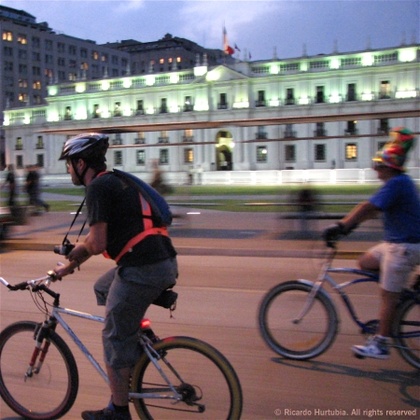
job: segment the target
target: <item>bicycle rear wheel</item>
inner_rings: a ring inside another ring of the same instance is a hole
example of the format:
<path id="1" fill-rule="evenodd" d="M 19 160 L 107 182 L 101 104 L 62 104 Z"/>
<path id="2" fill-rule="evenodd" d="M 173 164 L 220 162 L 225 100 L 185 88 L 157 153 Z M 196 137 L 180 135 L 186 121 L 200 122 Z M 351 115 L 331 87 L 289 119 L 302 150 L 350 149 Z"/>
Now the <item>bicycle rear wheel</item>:
<path id="1" fill-rule="evenodd" d="M 51 420 L 60 418 L 73 406 L 78 390 L 78 372 L 74 358 L 65 342 L 54 332 L 50 332 L 50 344 L 43 364 L 39 372 L 28 376 L 28 369 L 35 347 L 34 333 L 39 324 L 29 321 L 23 321 L 12 324 L 4 329 L 0 335 L 0 395 L 9 407 L 18 414 L 26 419 Z M 47 341 L 43 340 L 42 349 Z"/>
<path id="2" fill-rule="evenodd" d="M 134 404 L 139 417 L 143 419 L 180 419 L 185 420 L 192 419 L 224 419 L 235 420 L 240 418 L 242 407 L 242 392 L 239 380 L 233 368 L 227 359 L 217 350 L 208 344 L 196 339 L 187 337 L 171 337 L 158 342 L 153 346 L 160 359 L 154 359 L 174 389 L 170 389 L 168 383 L 152 362 L 145 354 L 141 357 L 134 370 L 132 380 L 131 392 L 152 394 L 151 398 L 133 399 Z M 178 401 L 168 397 L 174 396 L 174 390 L 183 397 Z"/>
<path id="3" fill-rule="evenodd" d="M 321 289 L 316 295 L 308 311 L 301 319 L 297 320 L 308 301 L 308 297 L 313 285 L 297 281 L 289 281 L 280 284 L 271 289 L 264 297 L 260 305 L 258 319 L 261 334 L 264 340 L 273 351 L 286 358 L 302 360 L 313 358 L 326 351 L 335 339 L 338 329 L 338 320 L 335 308 L 329 297 Z"/>
<path id="4" fill-rule="evenodd" d="M 395 325 L 393 334 L 397 349 L 403 358 L 410 364 L 420 370 L 420 302 L 418 296 L 417 298 L 405 300 L 398 309 L 395 321 Z"/>

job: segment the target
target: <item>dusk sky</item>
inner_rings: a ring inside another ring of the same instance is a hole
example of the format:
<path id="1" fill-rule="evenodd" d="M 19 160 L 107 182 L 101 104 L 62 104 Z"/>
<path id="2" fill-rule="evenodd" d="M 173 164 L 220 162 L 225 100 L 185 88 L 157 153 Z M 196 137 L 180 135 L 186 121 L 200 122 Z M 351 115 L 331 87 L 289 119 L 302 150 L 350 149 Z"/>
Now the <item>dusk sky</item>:
<path id="1" fill-rule="evenodd" d="M 225 24 L 229 43 L 232 47 L 236 46 L 242 51 L 234 56 L 242 59 L 250 55 L 252 60 L 272 59 L 275 48 L 279 58 L 300 57 L 305 49 L 308 55 L 333 53 L 335 47 L 340 52 L 349 52 L 363 50 L 369 46 L 373 49 L 419 42 L 420 18 L 420 0 L 364 0 L 360 1 L 346 0 L 248 0 L 185 0 L 0 0 L 1 5 L 23 10 L 36 17 L 37 22 L 47 22 L 56 32 L 102 43 L 133 39 L 144 42 L 159 40 L 167 33 L 191 40 L 207 48 L 222 48 L 222 32 Z"/>

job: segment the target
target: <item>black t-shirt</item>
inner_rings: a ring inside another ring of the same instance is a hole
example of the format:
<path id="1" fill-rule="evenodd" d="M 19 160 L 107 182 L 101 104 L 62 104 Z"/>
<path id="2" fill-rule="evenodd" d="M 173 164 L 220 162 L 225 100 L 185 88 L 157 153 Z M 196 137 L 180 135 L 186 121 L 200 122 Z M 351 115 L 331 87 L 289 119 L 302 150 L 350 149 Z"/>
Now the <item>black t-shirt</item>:
<path id="1" fill-rule="evenodd" d="M 89 227 L 99 222 L 107 222 L 107 252 L 111 258 L 115 258 L 131 238 L 144 230 L 138 190 L 126 184 L 119 178 L 111 173 L 106 173 L 94 179 L 86 189 L 86 201 Z M 176 252 L 169 237 L 158 235 L 150 235 L 133 247 L 132 251 L 125 254 L 117 264 L 123 266 L 139 266 L 153 263 L 176 256 Z"/>

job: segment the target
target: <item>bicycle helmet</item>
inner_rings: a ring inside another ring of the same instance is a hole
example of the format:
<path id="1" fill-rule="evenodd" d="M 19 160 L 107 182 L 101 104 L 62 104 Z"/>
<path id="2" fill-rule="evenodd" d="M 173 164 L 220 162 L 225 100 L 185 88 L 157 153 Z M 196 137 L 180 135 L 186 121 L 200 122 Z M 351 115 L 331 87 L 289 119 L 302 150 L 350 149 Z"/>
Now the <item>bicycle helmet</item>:
<path id="1" fill-rule="evenodd" d="M 404 171 L 404 165 L 409 150 L 413 147 L 415 138 L 410 130 L 404 127 L 396 127 L 390 130 L 390 139 L 376 155 L 372 160 L 376 163 L 384 165 L 400 171 Z"/>
<path id="2" fill-rule="evenodd" d="M 105 156 L 108 146 L 108 137 L 99 133 L 89 133 L 85 134 L 82 134 L 67 140 L 64 145 L 59 160 L 71 160 L 80 158 L 89 161 L 93 161 L 98 160 L 104 162 L 106 161 Z"/>

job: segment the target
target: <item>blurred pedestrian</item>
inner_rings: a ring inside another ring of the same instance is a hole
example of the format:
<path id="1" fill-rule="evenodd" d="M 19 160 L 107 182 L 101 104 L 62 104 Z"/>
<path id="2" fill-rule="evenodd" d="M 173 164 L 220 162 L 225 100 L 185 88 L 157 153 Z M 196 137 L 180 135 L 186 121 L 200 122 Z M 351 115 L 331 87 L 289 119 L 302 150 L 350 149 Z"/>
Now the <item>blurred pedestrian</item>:
<path id="1" fill-rule="evenodd" d="M 8 187 L 9 192 L 8 201 L 8 206 L 11 208 L 15 206 L 16 185 L 16 181 L 14 169 L 14 165 L 10 163 L 7 167 L 8 172 L 6 176 L 5 180 L 2 186 L 2 188 Z"/>
<path id="2" fill-rule="evenodd" d="M 29 197 L 29 205 L 34 206 L 36 213 L 41 206 L 47 213 L 49 210 L 49 205 L 41 199 L 40 194 L 41 196 L 40 185 L 40 177 L 37 165 L 31 165 L 27 167 L 26 186 L 26 191 Z"/>

